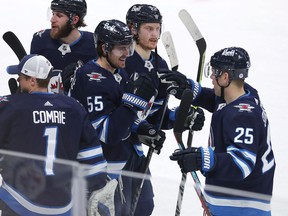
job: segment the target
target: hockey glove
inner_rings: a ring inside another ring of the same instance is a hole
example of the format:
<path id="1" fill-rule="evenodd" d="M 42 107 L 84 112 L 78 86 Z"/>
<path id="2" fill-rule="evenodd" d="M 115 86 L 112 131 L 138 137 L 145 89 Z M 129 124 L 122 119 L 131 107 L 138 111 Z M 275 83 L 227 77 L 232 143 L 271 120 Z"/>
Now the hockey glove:
<path id="1" fill-rule="evenodd" d="M 137 130 L 138 138 L 139 141 L 144 144 L 150 147 L 154 148 L 154 153 L 160 154 L 164 142 L 166 138 L 166 136 L 165 132 L 161 130 L 157 132 L 157 130 L 153 125 L 146 122 L 140 124 Z"/>
<path id="2" fill-rule="evenodd" d="M 203 109 L 199 108 L 191 107 L 191 111 L 189 115 L 187 117 L 185 121 L 184 128 L 186 130 L 198 131 L 202 130 L 202 129 L 204 125 L 205 117 Z"/>
<path id="3" fill-rule="evenodd" d="M 110 181 L 102 188 L 93 192 L 90 197 L 88 201 L 88 206 L 87 213 L 88 211 L 88 216 L 112 215 L 115 215 L 114 197 L 115 191 L 117 187 L 118 181 L 114 179 Z"/>
<path id="4" fill-rule="evenodd" d="M 75 80 L 76 72 L 79 68 L 83 66 L 83 62 L 79 60 L 78 59 L 77 63 L 72 63 L 66 66 L 62 72 L 61 74 L 63 86 L 65 92 L 66 92 L 67 94 L 71 87 L 71 85 L 74 81 Z"/>
<path id="5" fill-rule="evenodd" d="M 199 131 L 203 128 L 205 119 L 205 117 L 203 109 L 199 108 L 191 107 L 185 121 L 184 128 L 186 130 Z M 169 120 L 175 122 L 178 113 L 179 107 L 174 107 L 176 108 L 171 109 L 169 115 Z"/>
<path id="6" fill-rule="evenodd" d="M 215 163 L 215 157 L 214 152 L 211 147 L 205 148 L 201 147 L 197 148 L 193 147 L 190 147 L 185 150 L 181 151 L 181 150 L 176 151 L 170 156 L 170 160 L 177 161 L 181 169 L 181 172 L 184 173 L 200 170 L 205 174 L 205 173 L 210 171 L 213 170 Z"/>
<path id="7" fill-rule="evenodd" d="M 152 81 L 151 77 L 147 74 L 138 74 L 136 71 L 131 77 L 127 83 L 125 91 L 122 97 L 122 101 L 124 105 L 129 107 L 130 108 L 135 112 L 136 112 L 139 119 L 143 120 L 148 116 L 158 92 L 157 91 Z"/>
<path id="8" fill-rule="evenodd" d="M 177 99 L 181 99 L 183 94 L 184 90 L 189 89 L 191 89 L 193 92 L 193 100 L 195 100 L 201 91 L 201 85 L 197 82 L 192 81 L 194 80 L 189 79 L 183 74 L 177 71 L 161 70 L 158 73 L 158 77 L 159 77 L 162 83 L 168 83 L 172 84 L 167 88 L 167 93 L 168 93 L 175 96 Z"/>

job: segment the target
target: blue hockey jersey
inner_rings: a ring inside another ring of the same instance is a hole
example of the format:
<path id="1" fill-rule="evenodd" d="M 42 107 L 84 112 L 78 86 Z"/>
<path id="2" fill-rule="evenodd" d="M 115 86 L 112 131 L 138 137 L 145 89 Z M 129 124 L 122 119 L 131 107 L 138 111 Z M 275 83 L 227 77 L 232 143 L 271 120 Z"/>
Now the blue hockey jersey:
<path id="1" fill-rule="evenodd" d="M 156 128 L 159 125 L 162 111 L 160 111 L 164 102 L 166 98 L 168 85 L 160 82 L 160 80 L 157 75 L 157 70 L 169 70 L 168 66 L 165 60 L 157 54 L 157 56 L 155 52 L 151 52 L 150 60 L 144 60 L 135 50 L 132 57 L 127 58 L 125 70 L 127 71 L 128 75 L 130 75 L 135 72 L 142 73 L 152 73 L 153 81 L 157 87 L 158 93 L 148 117 L 146 120 L 151 124 L 153 124 Z M 164 117 L 161 129 L 172 129 L 174 121 L 169 118 L 170 111 L 171 110 L 167 109 Z M 143 155 L 143 152 L 141 143 L 135 143 L 134 147 L 136 151 L 140 156 Z"/>
<path id="2" fill-rule="evenodd" d="M 76 63 L 80 59 L 84 64 L 91 60 L 97 58 L 97 54 L 94 43 L 93 33 L 85 31 L 80 31 L 81 36 L 78 40 L 71 44 L 65 44 L 60 40 L 52 39 L 50 35 L 50 29 L 47 29 L 34 33 L 31 43 L 30 52 L 32 54 L 42 55 L 50 61 L 54 68 L 53 74 L 49 74 L 51 78 L 49 83 L 48 90 L 51 92 L 62 93 L 64 89 L 63 88 L 61 76 L 60 74 L 66 66 L 72 63 Z"/>
<path id="3" fill-rule="evenodd" d="M 22 93 L 1 97 L 0 101 L 0 148 L 17 152 L 33 154 L 46 157 L 46 160 L 42 161 L 23 159 L 20 158 L 18 163 L 15 159 L 6 156 L 0 161 L 1 173 L 3 180 L 0 189 L 0 200 L 4 201 L 8 206 L 20 215 L 34 215 L 48 213 L 59 213 L 57 215 L 68 215 L 71 208 L 71 189 L 73 169 L 65 167 L 60 164 L 54 162 L 55 159 L 62 159 L 76 161 L 89 165 L 84 170 L 87 177 L 89 190 L 91 192 L 104 186 L 106 181 L 106 174 L 107 162 L 103 156 L 103 152 L 96 132 L 89 120 L 87 113 L 81 104 L 74 99 L 64 95 L 48 93 L 34 93 L 28 94 Z"/>
<path id="4" fill-rule="evenodd" d="M 30 52 L 32 54 L 37 54 L 42 55 L 48 59 L 51 63 L 55 69 L 63 70 L 66 66 L 79 60 L 85 63 L 97 57 L 96 49 L 94 44 L 93 33 L 85 31 L 80 31 L 81 37 L 76 41 L 72 44 L 64 44 L 61 40 L 52 39 L 50 35 L 50 29 L 47 29 L 34 33 L 31 43 Z"/>
<path id="5" fill-rule="evenodd" d="M 123 69 L 117 69 L 114 74 L 98 65 L 95 60 L 92 60 L 79 69 L 76 74 L 75 84 L 71 86 L 70 95 L 78 100 L 85 108 L 88 111 L 90 120 L 99 133 L 100 141 L 101 141 L 105 157 L 108 163 L 108 171 L 113 172 L 120 172 L 126 163 L 130 155 L 130 151 L 127 144 L 127 139 L 130 134 L 130 128 L 136 118 L 136 114 L 129 108 L 122 105 L 122 96 L 128 77 L 126 73 Z M 116 178 L 117 174 L 110 176 Z"/>
<path id="6" fill-rule="evenodd" d="M 207 189 L 205 192 L 205 197 L 211 210 L 213 215 L 237 215 L 271 215 L 270 202 L 273 189 L 273 181 L 275 169 L 275 161 L 272 149 L 270 132 L 268 119 L 265 111 L 260 101 L 256 90 L 246 83 L 245 88 L 246 94 L 227 105 L 220 97 L 216 97 L 212 89 L 203 88 L 199 98 L 193 104 L 204 107 L 213 113 L 212 117 L 209 141 L 209 146 L 213 147 L 216 157 L 216 163 L 215 167 L 211 172 L 205 173 L 206 177 L 206 188 L 213 186 L 218 186 L 222 188 L 220 193 L 213 192 Z M 237 195 L 225 194 L 225 189 L 233 189 L 237 190 Z M 249 192 L 261 194 L 257 197 L 246 196 L 245 192 Z M 244 192 L 241 195 L 239 191 Z"/>

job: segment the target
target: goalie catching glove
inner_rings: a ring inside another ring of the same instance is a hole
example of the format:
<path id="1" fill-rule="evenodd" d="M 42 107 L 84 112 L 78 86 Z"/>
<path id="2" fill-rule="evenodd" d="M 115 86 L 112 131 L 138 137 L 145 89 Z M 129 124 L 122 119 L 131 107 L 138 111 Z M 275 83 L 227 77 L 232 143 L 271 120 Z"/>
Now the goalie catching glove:
<path id="1" fill-rule="evenodd" d="M 117 188 L 118 182 L 115 178 L 106 183 L 106 185 L 102 188 L 93 192 L 92 193 L 88 201 L 88 206 L 87 213 L 88 211 L 88 216 L 98 216 L 109 215 L 114 216 L 115 214 L 114 196 L 116 188 Z"/>
<path id="2" fill-rule="evenodd" d="M 167 93 L 173 95 L 178 99 L 181 99 L 182 97 L 183 92 L 187 89 L 191 89 L 193 93 L 193 97 L 192 101 L 196 99 L 200 93 L 202 88 L 200 84 L 199 83 L 187 78 L 185 75 L 177 71 L 163 70 L 159 70 L 158 75 L 158 76 L 161 81 L 161 83 L 166 83 L 171 84 L 167 89 Z"/>
<path id="3" fill-rule="evenodd" d="M 188 172 L 200 170 L 205 175 L 206 172 L 212 171 L 215 165 L 215 156 L 214 152 L 211 147 L 205 148 L 201 147 L 197 148 L 193 147 L 190 147 L 186 149 L 182 151 L 183 150 L 178 150 L 173 153 L 170 157 L 171 160 L 176 161 L 177 161 L 182 173 L 186 173 Z"/>

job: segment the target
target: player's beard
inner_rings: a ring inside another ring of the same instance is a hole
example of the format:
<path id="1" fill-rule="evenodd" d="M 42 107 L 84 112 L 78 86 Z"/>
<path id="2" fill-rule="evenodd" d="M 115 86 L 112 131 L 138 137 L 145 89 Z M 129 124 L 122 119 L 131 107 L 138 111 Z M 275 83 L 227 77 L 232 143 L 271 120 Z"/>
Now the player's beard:
<path id="1" fill-rule="evenodd" d="M 68 21 L 65 25 L 57 29 L 56 31 L 51 29 L 50 34 L 51 38 L 54 39 L 58 39 L 63 38 L 68 36 L 73 29 L 72 25 L 71 25 Z"/>

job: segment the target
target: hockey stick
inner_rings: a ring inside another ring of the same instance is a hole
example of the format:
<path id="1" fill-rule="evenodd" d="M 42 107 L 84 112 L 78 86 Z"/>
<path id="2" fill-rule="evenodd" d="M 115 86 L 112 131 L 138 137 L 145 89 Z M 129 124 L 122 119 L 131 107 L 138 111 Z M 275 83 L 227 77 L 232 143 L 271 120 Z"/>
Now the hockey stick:
<path id="1" fill-rule="evenodd" d="M 206 46 L 206 42 L 196 24 L 189 13 L 184 9 L 182 9 L 179 13 L 179 17 L 187 29 L 197 46 L 199 53 L 199 61 L 196 81 L 200 83 L 202 79 L 203 69 L 205 58 Z M 194 187 L 199 198 L 201 202 L 203 208 L 206 215 L 211 215 L 210 210 L 209 210 L 204 196 L 201 190 L 201 183 L 198 177 L 196 172 L 194 171 L 195 172 L 191 172 L 191 174 L 195 184 Z M 188 148 L 192 146 L 193 133 L 190 129 L 187 142 L 187 146 Z M 181 184 L 185 184 L 186 178 L 186 174 L 182 174 L 182 176 L 183 182 L 182 180 L 180 186 L 181 188 Z M 180 147 L 183 151 L 185 149 L 185 145 L 180 145 Z M 180 209 L 178 209 L 178 213 L 176 208 L 176 215 L 180 215 Z M 182 185 L 183 189 L 184 191 L 184 185 L 183 187 Z"/>
<path id="2" fill-rule="evenodd" d="M 16 55 L 19 61 L 27 54 L 22 44 L 18 38 L 13 32 L 9 31 L 3 34 L 3 40 L 6 42 Z M 15 78 L 10 78 L 8 82 L 8 84 L 11 94 L 13 94 L 17 93 L 18 89 L 18 87 L 17 82 Z"/>
<path id="3" fill-rule="evenodd" d="M 168 30 L 162 34 L 161 38 L 169 59 L 172 71 L 176 71 L 178 68 L 178 59 L 176 53 L 175 48 L 171 34 Z M 149 147 L 148 153 L 147 153 L 145 166 L 144 171 L 144 176 L 141 180 L 141 182 L 137 188 L 133 199 L 130 215 L 133 216 L 135 213 L 136 209 L 142 189 L 149 167 L 154 150 L 154 148 L 153 147 Z M 158 128 L 157 127 L 158 131 L 160 130 L 163 122 L 166 110 L 168 106 L 169 96 L 169 94 L 167 94 L 165 99 L 164 99 L 162 107 L 161 106 L 162 112 L 161 117 Z"/>
<path id="4" fill-rule="evenodd" d="M 18 38 L 13 32 L 9 31 L 8 31 L 3 34 L 3 40 L 6 42 L 16 55 L 19 61 L 27 54 L 22 44 Z"/>

